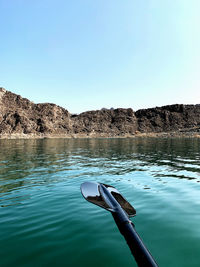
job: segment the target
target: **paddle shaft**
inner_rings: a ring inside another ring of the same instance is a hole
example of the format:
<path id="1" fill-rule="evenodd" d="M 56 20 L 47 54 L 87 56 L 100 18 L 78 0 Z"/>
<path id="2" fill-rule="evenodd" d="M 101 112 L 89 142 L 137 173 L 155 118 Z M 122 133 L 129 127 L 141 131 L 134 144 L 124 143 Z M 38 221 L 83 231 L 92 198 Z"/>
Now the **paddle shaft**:
<path id="1" fill-rule="evenodd" d="M 103 184 L 100 184 L 100 188 L 99 189 L 103 198 L 108 205 L 108 206 L 112 208 L 110 210 L 120 232 L 124 237 L 139 267 L 158 267 L 152 256 L 146 247 L 137 233 L 132 222 L 130 221 L 128 216 L 127 214 L 114 197 L 109 191 Z"/>
<path id="2" fill-rule="evenodd" d="M 112 214 L 114 219 L 117 225 L 120 232 L 124 237 L 139 267 L 158 267 L 158 266 L 152 256 L 148 250 L 145 246 L 135 229 L 133 224 L 132 223 L 128 218 L 128 216 L 126 220 L 126 214 L 122 214 L 121 215 L 120 210 Z"/>

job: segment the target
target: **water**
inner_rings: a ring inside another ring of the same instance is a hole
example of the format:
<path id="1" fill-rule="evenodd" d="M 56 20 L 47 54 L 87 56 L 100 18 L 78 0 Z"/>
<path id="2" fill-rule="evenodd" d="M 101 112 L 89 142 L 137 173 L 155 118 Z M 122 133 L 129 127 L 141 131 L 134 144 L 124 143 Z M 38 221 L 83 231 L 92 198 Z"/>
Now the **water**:
<path id="1" fill-rule="evenodd" d="M 65 139 L 49 140 L 0 140 L 0 266 L 50 266 L 105 267 L 136 266 L 128 248 L 123 238 L 119 233 L 110 213 L 85 201 L 81 195 L 80 190 L 81 183 L 85 181 L 98 181 L 115 186 L 129 201 L 137 209 L 137 216 L 132 219 L 140 235 L 160 266 L 174 266 L 179 267 L 200 266 L 200 139 L 139 139 L 79 139 L 69 140 Z"/>

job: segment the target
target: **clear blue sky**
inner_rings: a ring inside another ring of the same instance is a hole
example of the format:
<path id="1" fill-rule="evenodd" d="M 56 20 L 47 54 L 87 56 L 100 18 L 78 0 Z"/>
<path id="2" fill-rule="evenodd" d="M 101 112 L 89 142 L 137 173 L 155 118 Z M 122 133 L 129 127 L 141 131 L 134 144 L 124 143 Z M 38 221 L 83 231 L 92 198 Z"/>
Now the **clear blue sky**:
<path id="1" fill-rule="evenodd" d="M 79 113 L 83 111 L 102 108 L 119 107 L 138 109 L 176 103 L 200 103 L 199 75 L 200 65 L 200 0 L 194 0 L 89 0 L 0 0 L 1 21 L 0 26 L 0 85 L 8 90 L 21 95 L 35 102 L 53 102 L 68 109 L 72 113 Z"/>

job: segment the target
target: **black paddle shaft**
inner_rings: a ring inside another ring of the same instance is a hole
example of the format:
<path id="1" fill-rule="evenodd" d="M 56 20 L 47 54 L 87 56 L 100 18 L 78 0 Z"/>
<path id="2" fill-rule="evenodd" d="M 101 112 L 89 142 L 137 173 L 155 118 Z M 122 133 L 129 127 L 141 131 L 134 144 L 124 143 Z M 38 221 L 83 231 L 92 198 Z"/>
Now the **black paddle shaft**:
<path id="1" fill-rule="evenodd" d="M 145 246 L 140 237 L 136 231 L 133 224 L 128 218 L 126 220 L 124 217 L 125 214 L 120 214 L 120 211 L 115 212 L 117 213 L 112 213 L 114 219 L 117 225 L 120 232 L 124 237 L 139 267 L 158 267 L 158 265 L 157 264 L 148 250 Z"/>
<path id="2" fill-rule="evenodd" d="M 111 212 L 120 232 L 124 237 L 137 263 L 139 267 L 158 267 L 152 256 L 146 247 L 137 233 L 132 222 L 130 221 L 128 216 L 114 197 L 107 189 L 104 185 L 100 185 L 100 190 L 105 201 L 108 203 L 111 208 Z"/>
<path id="3" fill-rule="evenodd" d="M 86 200 L 103 208 L 111 212 L 114 219 L 121 233 L 124 237 L 137 263 L 139 267 L 158 267 L 152 256 L 146 247 L 137 233 L 132 222 L 129 220 L 129 216 L 134 216 L 136 213 L 135 209 L 128 203 L 114 187 L 106 185 L 99 183 L 86 182 L 81 185 L 81 191 Z"/>

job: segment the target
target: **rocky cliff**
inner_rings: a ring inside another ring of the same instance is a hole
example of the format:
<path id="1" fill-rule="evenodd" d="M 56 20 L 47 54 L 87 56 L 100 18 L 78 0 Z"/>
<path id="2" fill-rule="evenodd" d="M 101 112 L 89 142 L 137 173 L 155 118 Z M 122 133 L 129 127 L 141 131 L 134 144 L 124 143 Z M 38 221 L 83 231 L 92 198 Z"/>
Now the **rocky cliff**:
<path id="1" fill-rule="evenodd" d="M 140 134 L 159 133 L 167 133 L 200 132 L 200 105 L 173 105 L 139 110 L 135 112 L 130 108 L 128 109 L 117 108 L 119 109 L 106 109 L 84 112 L 78 115 L 72 115 L 65 109 L 57 105 L 48 103 L 40 104 L 35 104 L 27 99 L 8 91 L 0 87 L 0 137 L 4 138 L 21 137 L 43 137 L 47 136 L 66 137 L 102 137 L 131 136 Z"/>

